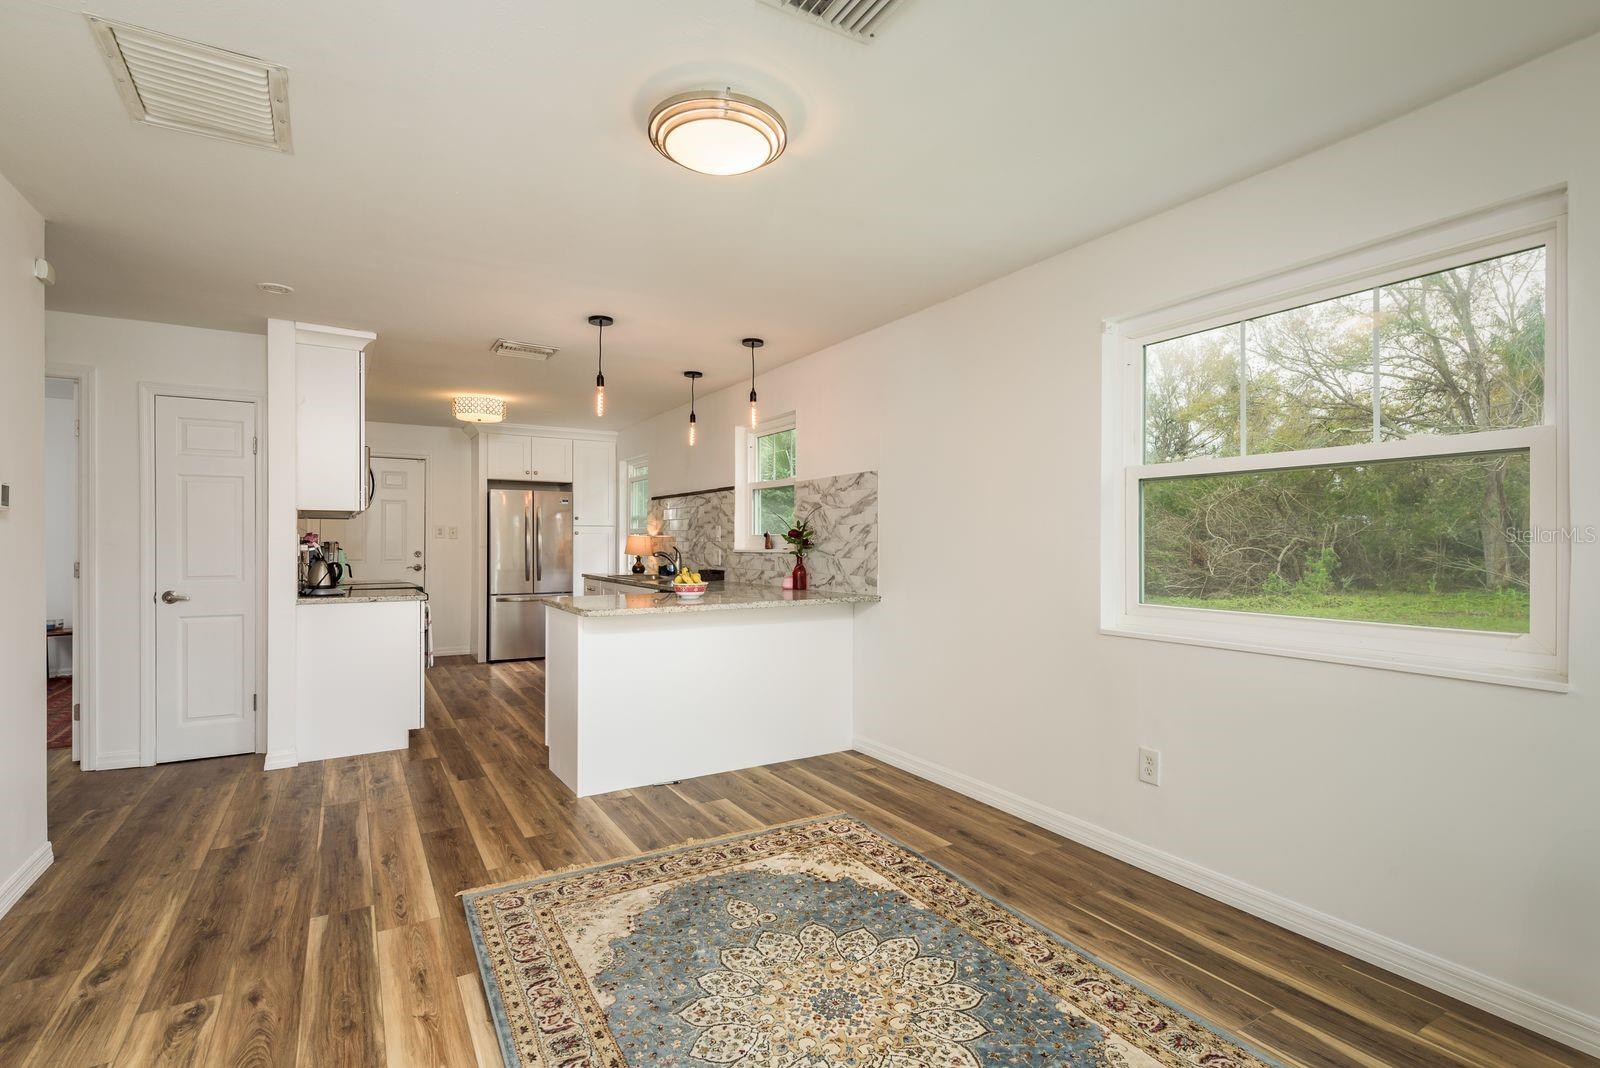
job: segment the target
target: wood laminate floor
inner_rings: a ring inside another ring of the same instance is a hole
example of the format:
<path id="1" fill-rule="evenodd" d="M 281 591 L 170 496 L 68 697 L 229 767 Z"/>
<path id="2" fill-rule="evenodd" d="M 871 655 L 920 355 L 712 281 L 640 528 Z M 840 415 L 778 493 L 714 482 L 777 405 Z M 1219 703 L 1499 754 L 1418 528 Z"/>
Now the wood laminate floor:
<path id="1" fill-rule="evenodd" d="M 851 752 L 576 801 L 549 772 L 543 743 L 542 668 L 534 662 L 488 666 L 453 657 L 428 675 L 428 725 L 403 752 L 317 763 L 264 774 L 259 755 L 83 775 L 63 750 L 51 751 L 49 817 L 56 862 L 0 923 L 0 1065 L 499 1065 L 458 890 L 840 809 L 868 820 L 1174 1001 L 1292 1063 L 1311 1065 L 1555 1065 L 1600 1064 L 1505 1022 L 881 763 Z"/>

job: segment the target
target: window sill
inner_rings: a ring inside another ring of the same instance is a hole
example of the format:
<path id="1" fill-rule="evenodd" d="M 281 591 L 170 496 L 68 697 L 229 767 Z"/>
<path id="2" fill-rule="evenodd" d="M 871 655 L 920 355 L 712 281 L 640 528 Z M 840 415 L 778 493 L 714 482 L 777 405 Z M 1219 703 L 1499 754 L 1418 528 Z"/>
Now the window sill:
<path id="1" fill-rule="evenodd" d="M 1221 637 L 1208 637 L 1153 628 L 1123 624 L 1101 626 L 1098 631 L 1105 636 L 1132 638 L 1195 646 L 1215 648 L 1441 677 L 1557 693 L 1567 693 L 1570 688 L 1568 680 L 1552 672 L 1523 668 L 1470 666 L 1466 664 L 1419 657 L 1389 657 L 1368 653 L 1349 653 Z"/>
<path id="2" fill-rule="evenodd" d="M 732 551 L 737 554 L 770 555 L 783 555 L 792 553 L 787 547 L 776 547 L 769 549 L 759 546 L 752 547 L 736 546 Z"/>

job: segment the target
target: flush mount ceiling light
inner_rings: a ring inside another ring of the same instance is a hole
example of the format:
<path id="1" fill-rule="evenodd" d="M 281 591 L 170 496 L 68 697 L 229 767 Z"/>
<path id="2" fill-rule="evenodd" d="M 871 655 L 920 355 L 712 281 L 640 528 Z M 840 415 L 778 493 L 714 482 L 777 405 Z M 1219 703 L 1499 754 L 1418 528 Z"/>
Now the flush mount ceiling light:
<path id="1" fill-rule="evenodd" d="M 465 395 L 453 397 L 453 416 L 460 421 L 472 423 L 497 423 L 503 421 L 506 415 L 506 402 L 500 398 L 483 395 Z"/>
<path id="2" fill-rule="evenodd" d="M 783 121 L 774 110 L 763 102 L 728 91 L 702 90 L 675 95 L 660 103 L 650 115 L 648 130 L 651 143 L 665 157 L 693 171 L 713 175 L 732 175 L 750 172 L 774 161 L 785 150 L 787 135 Z"/>

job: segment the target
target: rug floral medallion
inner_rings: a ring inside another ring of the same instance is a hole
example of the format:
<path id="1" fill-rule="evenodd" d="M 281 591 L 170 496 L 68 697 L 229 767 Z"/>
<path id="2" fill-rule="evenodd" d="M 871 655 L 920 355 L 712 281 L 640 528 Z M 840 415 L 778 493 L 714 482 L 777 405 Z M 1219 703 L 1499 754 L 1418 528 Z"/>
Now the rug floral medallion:
<path id="1" fill-rule="evenodd" d="M 902 845 L 847 816 L 831 816 L 462 895 L 505 1062 L 527 1068 L 726 1066 L 742 1068 L 979 1068 L 983 1066 L 1253 1066 L 1273 1063 L 1146 991 Z"/>

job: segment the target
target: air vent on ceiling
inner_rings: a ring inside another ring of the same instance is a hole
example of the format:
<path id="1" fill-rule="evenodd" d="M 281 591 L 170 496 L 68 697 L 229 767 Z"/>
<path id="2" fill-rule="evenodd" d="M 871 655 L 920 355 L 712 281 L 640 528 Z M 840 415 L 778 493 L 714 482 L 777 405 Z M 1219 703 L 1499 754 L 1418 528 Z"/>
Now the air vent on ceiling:
<path id="1" fill-rule="evenodd" d="M 876 37 L 889 13 L 903 4 L 905 0 L 760 0 L 768 5 L 785 10 L 859 41 L 866 42 Z"/>
<path id="2" fill-rule="evenodd" d="M 135 121 L 285 152 L 291 151 L 286 68 L 254 58 L 90 15 L 88 19 L 123 100 Z"/>
<path id="3" fill-rule="evenodd" d="M 502 338 L 495 341 L 491 350 L 494 355 L 541 361 L 546 361 L 555 355 L 559 350 L 555 347 L 510 340 Z"/>

